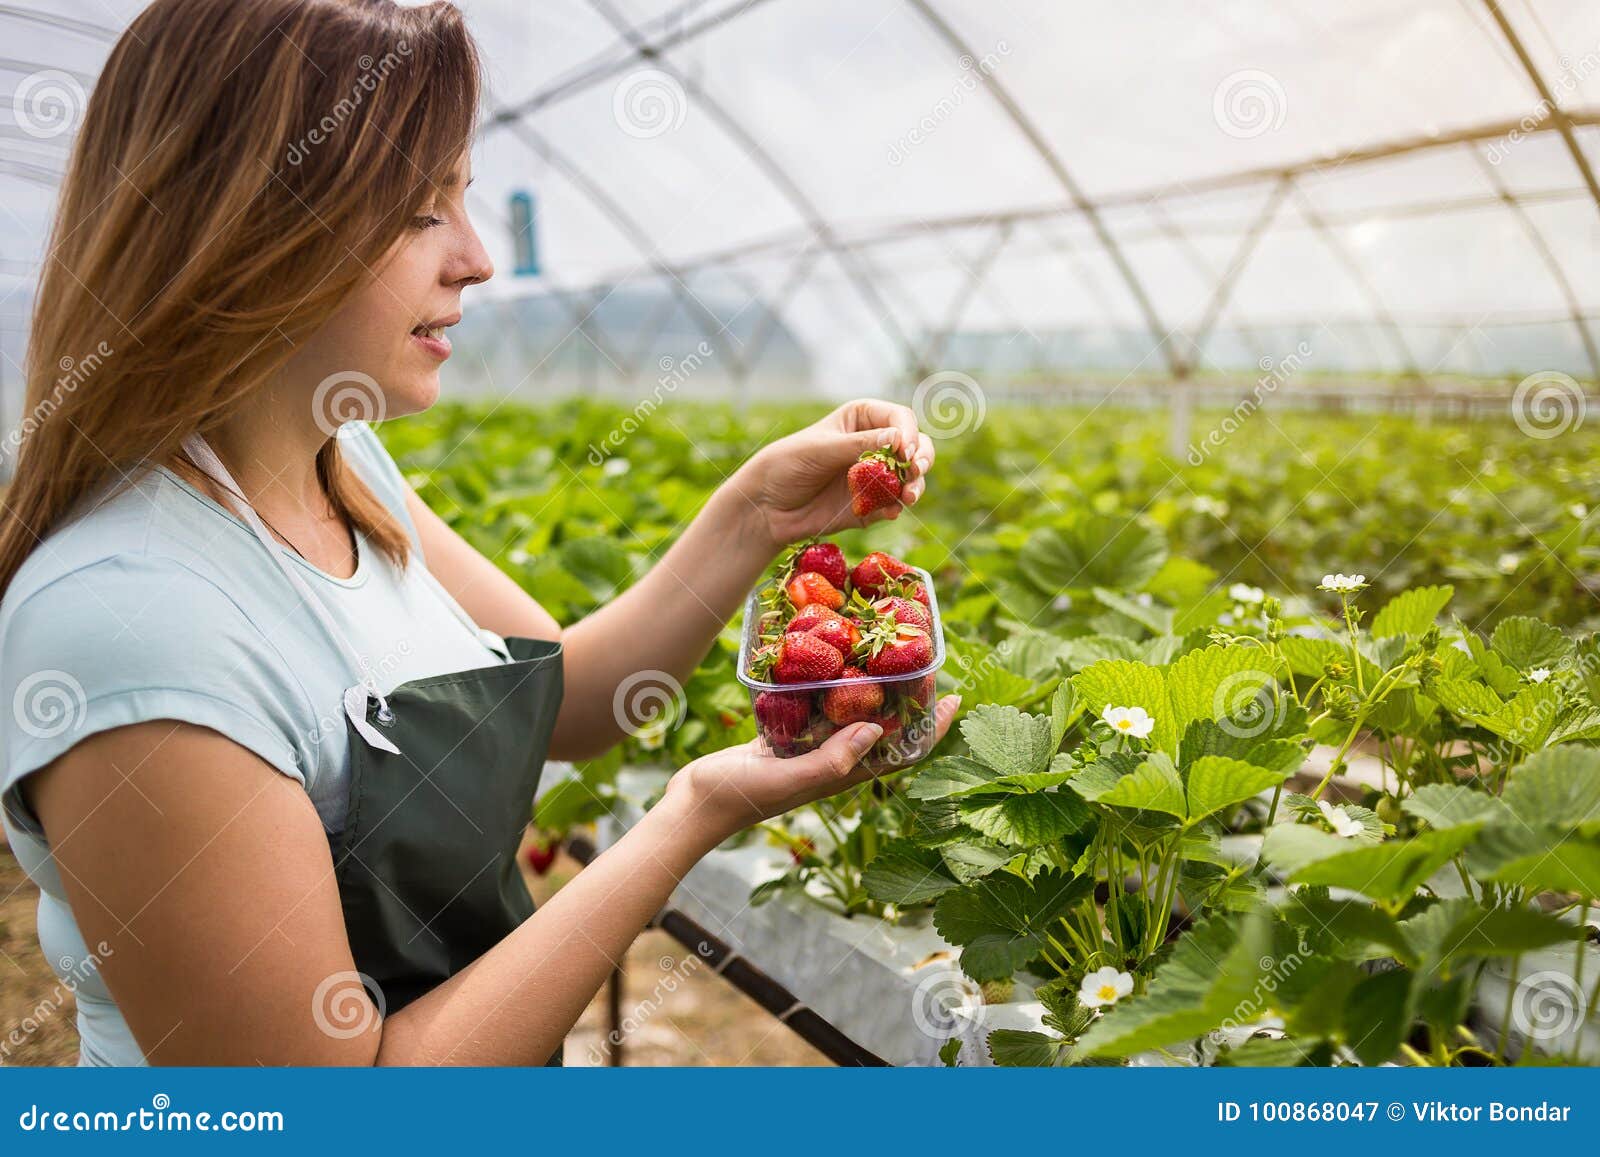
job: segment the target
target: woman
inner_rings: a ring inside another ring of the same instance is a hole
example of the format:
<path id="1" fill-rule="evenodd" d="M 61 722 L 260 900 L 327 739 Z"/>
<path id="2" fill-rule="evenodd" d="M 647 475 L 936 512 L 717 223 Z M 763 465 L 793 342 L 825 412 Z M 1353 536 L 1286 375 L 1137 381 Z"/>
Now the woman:
<path id="1" fill-rule="evenodd" d="M 65 185 L 30 342 L 29 419 L 0 537 L 0 689 L 15 710 L 0 722 L 7 835 L 41 892 L 40 942 L 77 988 L 84 1063 L 538 1064 L 547 1061 L 628 945 L 696 860 L 740 828 L 865 780 L 857 761 L 880 733 L 872 723 L 844 728 L 812 755 L 777 761 L 747 744 L 684 767 L 646 818 L 535 914 L 514 859 L 544 757 L 591 758 L 621 738 L 613 692 L 641 669 L 686 678 L 784 543 L 853 525 L 842 475 L 863 448 L 889 443 L 916 463 L 904 500 L 919 497 L 934 450 L 905 407 L 858 401 L 757 453 L 719 488 L 654 569 L 611 605 L 565 629 L 417 499 L 367 426 L 336 424 L 326 406 L 351 380 L 374 383 L 383 416 L 418 412 L 434 402 L 463 288 L 488 279 L 492 267 L 463 210 L 477 89 L 476 55 L 459 13 L 445 3 L 406 9 L 384 0 L 158 0 L 117 43 L 89 105 Z M 958 705 L 946 699 L 936 714 L 941 734 Z"/>

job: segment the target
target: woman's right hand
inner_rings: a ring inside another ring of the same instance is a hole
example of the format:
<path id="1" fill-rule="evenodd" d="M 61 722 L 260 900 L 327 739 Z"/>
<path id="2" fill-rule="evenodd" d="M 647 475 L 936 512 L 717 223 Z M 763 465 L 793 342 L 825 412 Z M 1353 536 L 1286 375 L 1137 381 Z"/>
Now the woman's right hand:
<path id="1" fill-rule="evenodd" d="M 760 738 L 707 755 L 681 768 L 668 783 L 666 797 L 684 796 L 693 813 L 710 824 L 718 842 L 750 826 L 871 779 L 876 773 L 859 762 L 883 732 L 877 724 L 857 723 L 840 729 L 812 752 L 791 758 L 778 758 L 767 751 Z M 935 708 L 935 744 L 944 737 L 960 706 L 959 695 L 941 697 Z"/>

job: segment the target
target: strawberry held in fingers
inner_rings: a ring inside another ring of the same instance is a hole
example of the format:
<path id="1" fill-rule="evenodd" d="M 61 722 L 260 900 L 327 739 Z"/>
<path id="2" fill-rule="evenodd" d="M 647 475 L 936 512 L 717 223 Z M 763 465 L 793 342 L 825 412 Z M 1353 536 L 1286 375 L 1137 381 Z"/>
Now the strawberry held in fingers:
<path id="1" fill-rule="evenodd" d="M 847 483 L 852 499 L 852 511 L 858 517 L 863 517 L 876 510 L 899 505 L 909 465 L 887 449 L 866 451 L 847 473 Z"/>
<path id="2" fill-rule="evenodd" d="M 846 585 L 848 574 L 846 559 L 840 547 L 833 543 L 819 542 L 809 544 L 799 549 L 795 556 L 792 568 L 793 573 L 813 572 L 823 576 L 836 588 L 842 591 Z"/>
<path id="3" fill-rule="evenodd" d="M 764 691 L 756 697 L 754 705 L 755 716 L 763 732 L 772 743 L 790 743 L 807 728 L 811 713 L 811 695 L 801 692 Z"/>
<path id="4" fill-rule="evenodd" d="M 843 725 L 871 719 L 883 707 L 884 695 L 882 685 L 873 683 L 857 683 L 832 687 L 823 692 L 822 707 L 824 715 L 835 724 Z M 855 667 L 845 667 L 841 677 L 847 679 L 865 678 L 865 672 Z"/>
<path id="5" fill-rule="evenodd" d="M 821 574 L 814 572 L 802 572 L 797 574 L 787 583 L 785 590 L 791 602 L 799 609 L 814 604 L 819 604 L 835 611 L 844 605 L 845 597 L 842 591 Z"/>
<path id="6" fill-rule="evenodd" d="M 911 573 L 911 568 L 903 562 L 881 551 L 876 551 L 867 555 L 854 569 L 851 575 L 852 588 L 871 598 L 881 597 L 892 580 Z"/>

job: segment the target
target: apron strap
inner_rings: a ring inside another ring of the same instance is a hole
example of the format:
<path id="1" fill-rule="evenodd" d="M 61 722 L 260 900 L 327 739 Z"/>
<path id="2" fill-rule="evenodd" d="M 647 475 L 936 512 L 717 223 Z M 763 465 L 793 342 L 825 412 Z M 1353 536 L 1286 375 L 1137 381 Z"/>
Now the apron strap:
<path id="1" fill-rule="evenodd" d="M 343 700 L 346 714 L 351 723 L 370 745 L 399 755 L 399 748 L 366 720 L 368 699 L 377 699 L 380 719 L 390 717 L 390 709 L 367 660 L 354 646 L 294 566 L 285 549 L 274 541 L 261 519 L 244 497 L 229 471 L 197 432 L 183 438 L 182 447 L 192 462 L 237 501 L 228 503 L 253 531 L 308 608 L 335 642 L 354 661 L 362 680 L 345 691 Z"/>

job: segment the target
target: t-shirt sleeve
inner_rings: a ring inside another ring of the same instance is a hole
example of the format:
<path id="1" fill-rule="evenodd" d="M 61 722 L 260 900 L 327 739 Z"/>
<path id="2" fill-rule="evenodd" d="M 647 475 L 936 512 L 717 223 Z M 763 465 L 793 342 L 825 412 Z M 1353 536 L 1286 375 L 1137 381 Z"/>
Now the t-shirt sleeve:
<path id="1" fill-rule="evenodd" d="M 420 539 L 406 503 L 406 496 L 409 488 L 396 462 L 370 425 L 362 421 L 352 421 L 341 427 L 339 435 L 341 451 L 373 493 L 400 522 L 420 555 L 421 551 Z"/>
<path id="2" fill-rule="evenodd" d="M 116 727 L 153 720 L 175 720 L 213 729 L 252 751 L 276 769 L 305 785 L 308 769 L 315 770 L 316 715 L 308 695 L 281 654 L 218 586 L 172 559 L 119 554 L 67 573 L 9 607 L 0 623 L 0 699 L 10 710 L 0 711 L 0 787 L 8 820 L 22 830 L 39 835 L 38 822 L 24 806 L 16 784 L 89 736 Z"/>

